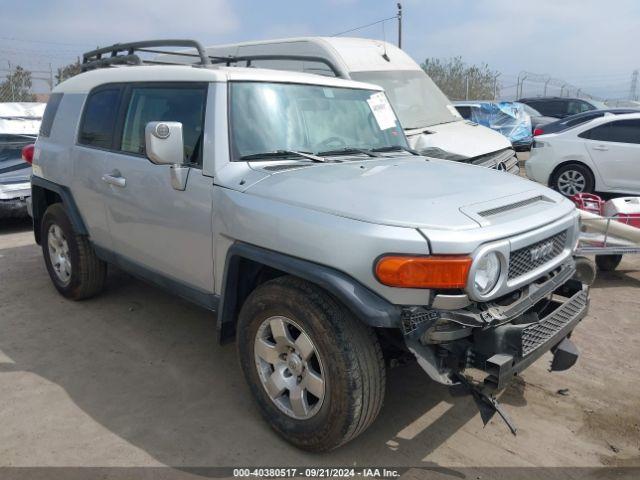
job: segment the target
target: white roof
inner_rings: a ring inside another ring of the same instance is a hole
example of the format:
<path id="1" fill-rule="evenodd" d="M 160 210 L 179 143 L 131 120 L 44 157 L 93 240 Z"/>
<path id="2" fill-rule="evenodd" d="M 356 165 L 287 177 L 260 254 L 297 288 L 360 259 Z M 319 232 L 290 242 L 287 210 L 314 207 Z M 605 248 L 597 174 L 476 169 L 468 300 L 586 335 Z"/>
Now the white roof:
<path id="1" fill-rule="evenodd" d="M 235 55 L 242 56 L 244 52 L 250 55 L 258 52 L 264 53 L 318 56 L 330 58 L 339 63 L 341 67 L 349 72 L 369 71 L 404 70 L 420 70 L 420 66 L 405 52 L 388 42 L 373 39 L 349 37 L 297 37 L 247 42 L 243 42 L 235 44 L 217 45 L 206 47 L 207 53 L 212 54 L 222 51 L 226 55 Z"/>
<path id="2" fill-rule="evenodd" d="M 9 103 L 0 103 L 0 134 L 21 135 L 33 136 L 38 134 L 42 118 L 46 104 L 37 102 L 11 102 Z"/>
<path id="3" fill-rule="evenodd" d="M 96 69 L 73 77 L 61 83 L 55 88 L 53 92 L 74 93 L 86 93 L 95 87 L 107 83 L 121 82 L 164 81 L 216 82 L 237 81 L 252 81 L 293 83 L 374 90 L 382 90 L 380 86 L 348 80 L 304 73 L 253 68 L 227 67 L 211 67 L 207 68 L 175 65 L 159 66 L 145 65 L 141 66 L 131 66 Z"/>
<path id="4" fill-rule="evenodd" d="M 33 102 L 6 102 L 4 103 L 0 103 L 0 118 L 6 119 L 13 118 L 42 118 L 46 104 L 47 103 Z"/>

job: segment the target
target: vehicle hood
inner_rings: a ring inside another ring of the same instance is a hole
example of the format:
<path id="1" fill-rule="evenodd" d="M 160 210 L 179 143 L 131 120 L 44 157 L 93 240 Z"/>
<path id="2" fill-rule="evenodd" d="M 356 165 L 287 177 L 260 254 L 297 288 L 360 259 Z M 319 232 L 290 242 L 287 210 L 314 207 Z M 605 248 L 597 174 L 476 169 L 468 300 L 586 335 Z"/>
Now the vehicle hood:
<path id="1" fill-rule="evenodd" d="M 310 209 L 371 223 L 405 227 L 450 230 L 476 229 L 499 222 L 522 218 L 516 207 L 503 216 L 499 215 L 493 218 L 483 217 L 483 212 L 542 196 L 547 199 L 536 206 L 536 213 L 547 222 L 556 214 L 549 210 L 565 201 L 564 215 L 568 201 L 548 188 L 508 173 L 462 163 L 414 156 L 320 164 L 298 162 L 287 169 L 270 174 L 247 188 L 246 193 Z M 251 167 L 268 172 L 263 166 L 255 162 Z"/>
<path id="2" fill-rule="evenodd" d="M 429 126 L 423 134 L 420 130 L 410 130 L 406 131 L 410 146 L 418 151 L 429 149 L 439 149 L 454 155 L 466 158 L 472 158 L 491 153 L 511 147 L 511 143 L 505 136 L 486 127 L 465 120 Z"/>

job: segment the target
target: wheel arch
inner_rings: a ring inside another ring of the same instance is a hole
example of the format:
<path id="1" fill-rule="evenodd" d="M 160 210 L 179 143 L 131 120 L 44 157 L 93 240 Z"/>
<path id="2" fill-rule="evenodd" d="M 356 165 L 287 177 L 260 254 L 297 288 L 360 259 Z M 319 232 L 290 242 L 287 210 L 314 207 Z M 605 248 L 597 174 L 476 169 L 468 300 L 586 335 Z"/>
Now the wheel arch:
<path id="1" fill-rule="evenodd" d="M 549 176 L 548 183 L 549 186 L 553 186 L 553 182 L 558 172 L 562 167 L 570 165 L 578 165 L 583 167 L 587 169 L 590 173 L 594 181 L 594 189 L 597 185 L 598 177 L 591 166 L 584 162 L 580 160 L 571 159 L 569 160 L 565 160 L 560 163 L 554 167 Z"/>
<path id="2" fill-rule="evenodd" d="M 229 249 L 226 256 L 221 296 L 217 317 L 218 338 L 221 343 L 231 341 L 235 336 L 237 318 L 243 303 L 257 286 L 273 278 L 284 275 L 290 275 L 304 279 L 327 291 L 348 308 L 359 320 L 372 327 L 396 328 L 400 327 L 400 307 L 392 304 L 344 273 L 328 267 L 284 254 L 241 242 L 236 242 Z"/>
<path id="3" fill-rule="evenodd" d="M 41 236 L 40 227 L 42 219 L 47 208 L 54 203 L 62 203 L 69 217 L 72 227 L 77 234 L 84 235 L 88 235 L 88 231 L 73 197 L 68 187 L 60 185 L 37 176 L 33 176 L 31 180 L 32 187 L 32 194 L 31 198 L 32 204 L 33 226 L 35 239 L 37 244 L 41 243 Z"/>

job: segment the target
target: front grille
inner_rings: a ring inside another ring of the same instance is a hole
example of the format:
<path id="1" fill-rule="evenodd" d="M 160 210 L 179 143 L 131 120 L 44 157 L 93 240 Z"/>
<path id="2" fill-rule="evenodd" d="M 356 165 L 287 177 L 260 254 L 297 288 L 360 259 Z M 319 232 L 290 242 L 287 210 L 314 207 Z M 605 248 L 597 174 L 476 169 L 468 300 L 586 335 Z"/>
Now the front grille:
<path id="1" fill-rule="evenodd" d="M 587 292 L 581 291 L 560 307 L 544 319 L 525 328 L 522 333 L 521 342 L 522 356 L 525 357 L 531 353 L 551 339 L 577 316 L 586 306 L 588 299 Z"/>
<path id="2" fill-rule="evenodd" d="M 553 259 L 562 253 L 565 247 L 567 235 L 566 230 L 553 236 L 523 248 L 513 251 L 510 256 L 508 279 L 517 278 L 531 271 Z"/>
<path id="3" fill-rule="evenodd" d="M 472 161 L 472 164 L 505 171 L 512 173 L 518 173 L 519 169 L 518 164 L 518 160 L 515 153 L 512 149 L 508 148 L 501 151 L 488 154 L 478 157 Z"/>

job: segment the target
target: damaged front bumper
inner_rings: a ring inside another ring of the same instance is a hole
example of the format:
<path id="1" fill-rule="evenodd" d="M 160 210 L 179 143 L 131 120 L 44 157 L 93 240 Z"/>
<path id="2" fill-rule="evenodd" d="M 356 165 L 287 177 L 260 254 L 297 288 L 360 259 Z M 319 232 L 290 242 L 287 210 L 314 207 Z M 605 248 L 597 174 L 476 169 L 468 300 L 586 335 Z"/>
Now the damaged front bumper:
<path id="1" fill-rule="evenodd" d="M 577 351 L 568 339 L 573 329 L 587 314 L 589 303 L 588 287 L 574 277 L 576 271 L 575 262 L 571 259 L 553 272 L 499 303 L 494 303 L 457 310 L 441 310 L 416 307 L 404 310 L 402 317 L 405 343 L 431 378 L 444 385 L 454 385 L 460 383 L 460 375 L 467 369 L 474 369 L 484 373 L 483 389 L 491 391 L 503 389 L 513 378 L 547 352 L 552 351 L 556 356 L 552 365 L 556 371 L 570 368 L 577 359 Z M 558 348 L 566 338 L 568 342 Z"/>

